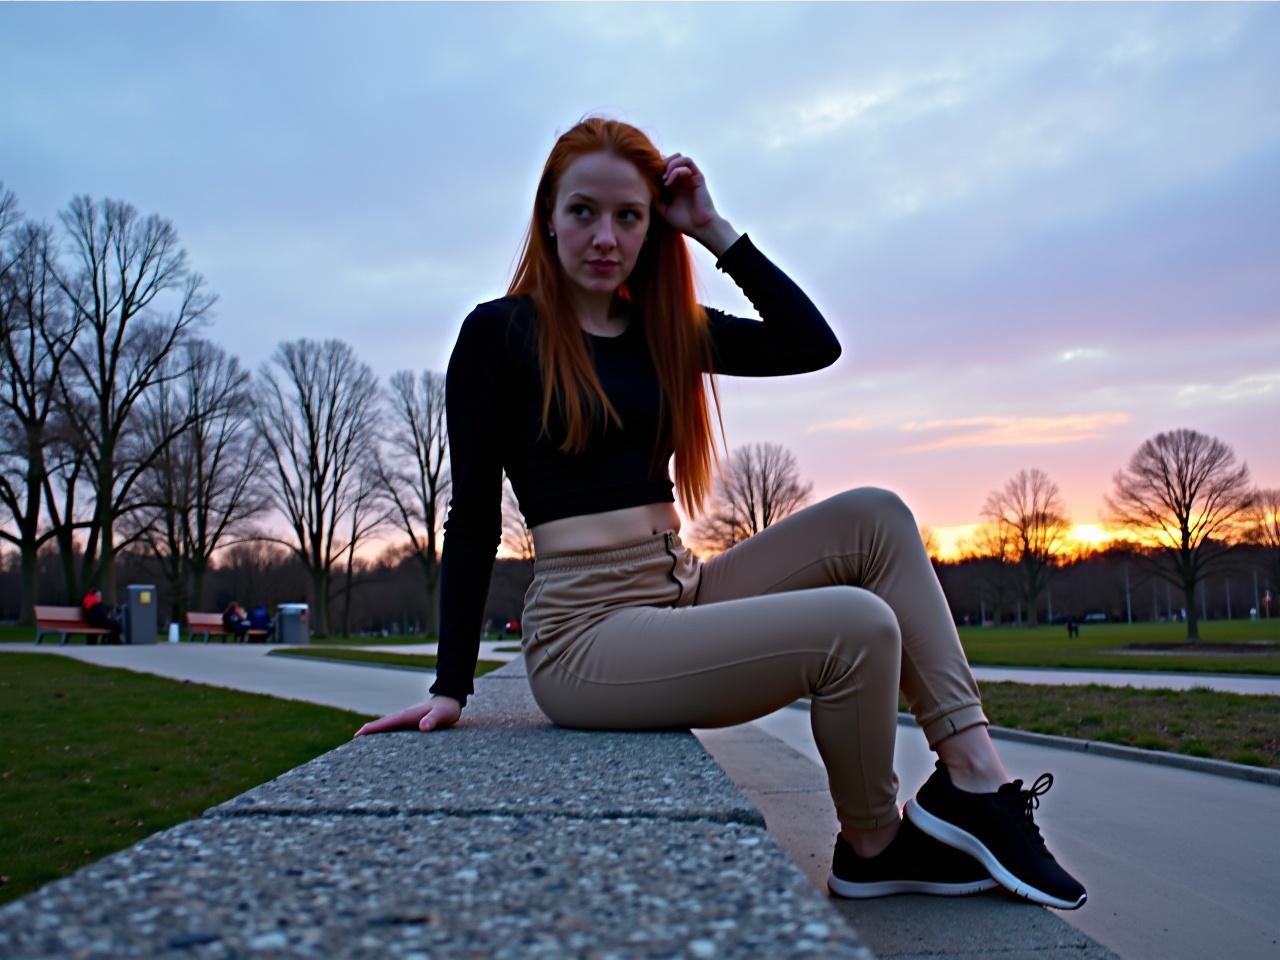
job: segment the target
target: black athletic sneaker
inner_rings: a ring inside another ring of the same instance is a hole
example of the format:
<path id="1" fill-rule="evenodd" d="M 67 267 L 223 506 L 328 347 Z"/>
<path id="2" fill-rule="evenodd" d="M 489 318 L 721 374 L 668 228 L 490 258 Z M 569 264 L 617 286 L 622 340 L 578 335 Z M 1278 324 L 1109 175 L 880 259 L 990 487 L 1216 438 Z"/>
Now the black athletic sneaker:
<path id="1" fill-rule="evenodd" d="M 935 772 L 906 806 L 905 813 L 923 832 L 976 858 L 1002 886 L 1018 896 L 1044 905 L 1065 909 L 1077 909 L 1087 900 L 1083 886 L 1060 866 L 1047 848 L 1032 815 L 1041 797 L 1053 783 L 1052 774 L 1044 773 L 1026 790 L 1019 779 L 1003 785 L 994 793 L 971 793 L 955 787 L 943 762 L 938 760 Z"/>
<path id="2" fill-rule="evenodd" d="M 906 893 L 917 893 L 947 896 L 962 896 L 996 888 L 997 884 L 975 859 L 929 837 L 904 818 L 899 832 L 884 851 L 872 858 L 861 858 L 841 835 L 837 836 L 828 888 L 835 896 L 863 899 Z"/>

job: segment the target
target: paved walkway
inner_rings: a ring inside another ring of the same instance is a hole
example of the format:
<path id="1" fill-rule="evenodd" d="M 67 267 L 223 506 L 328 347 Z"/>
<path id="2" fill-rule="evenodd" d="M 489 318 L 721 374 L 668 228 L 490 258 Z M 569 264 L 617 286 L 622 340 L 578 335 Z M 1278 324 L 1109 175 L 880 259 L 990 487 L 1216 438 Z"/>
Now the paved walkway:
<path id="1" fill-rule="evenodd" d="M 1212 674 L 1196 674 L 1167 672 L 988 667 L 977 666 L 972 669 L 978 681 L 1009 681 L 1034 684 L 1071 685 L 1096 684 L 1107 686 L 1130 686 L 1140 688 L 1186 690 L 1201 687 L 1218 691 L 1254 695 L 1280 695 L 1280 677 Z"/>
<path id="2" fill-rule="evenodd" d="M 1276 911 L 1276 891 L 1280 889 L 1280 859 L 1275 856 L 1276 823 L 1280 822 L 1280 788 L 1182 770 L 1001 740 L 999 750 L 1011 773 L 1028 781 L 1048 769 L 1056 778 L 1036 817 L 1051 848 L 1087 885 L 1090 900 L 1080 909 L 1060 916 L 1124 958 L 1192 960 L 1213 956 L 1240 958 L 1280 957 L 1280 911 Z M 910 796 L 932 771 L 933 758 L 918 728 L 900 725 L 895 760 L 902 797 Z M 820 765 L 806 710 L 786 709 L 753 724 Z M 808 850 L 814 840 L 781 840 L 795 858 L 828 856 L 836 822 L 830 813 L 821 851 Z M 855 919 L 868 942 L 875 947 L 873 926 Z"/>
<path id="3" fill-rule="evenodd" d="M 1280 916 L 1274 908 L 1280 881 L 1280 859 L 1272 855 L 1276 823 L 1280 821 L 1280 789 L 1180 770 L 1002 741 L 999 749 L 1014 774 L 1029 779 L 1048 769 L 1059 778 L 1038 817 L 1054 850 L 1085 879 L 1091 894 L 1087 906 L 1062 917 L 1125 958 L 1280 957 Z M 27 644 L 0 644 L 0 651 L 58 653 L 94 663 L 342 707 L 373 716 L 424 698 L 430 674 L 267 656 L 271 646 L 185 644 L 130 647 L 37 647 Z M 752 725 L 817 763 L 806 712 L 787 708 Z M 917 729 L 900 727 L 897 765 L 903 796 L 908 796 L 930 771 L 931 757 Z M 808 798 L 813 810 L 825 810 L 830 823 L 808 831 L 801 840 L 779 838 L 798 861 L 828 858 L 834 824 L 829 803 L 819 791 Z M 784 767 L 757 748 L 759 775 L 778 784 L 775 793 L 786 794 Z M 1022 671 L 1046 683 L 1048 671 Z"/>
<path id="4" fill-rule="evenodd" d="M 977 666 L 972 669 L 977 679 L 995 682 L 1008 681 L 1035 684 L 1074 685 L 1096 684 L 1106 686 L 1185 690 L 1201 687 L 1219 691 L 1253 695 L 1280 695 L 1280 676 L 1265 676 L 1234 674 L 1197 674 L 1172 672 L 996 667 Z M 482 643 L 481 658 L 507 660 L 517 657 L 519 652 L 497 649 L 516 646 L 519 641 L 511 640 Z M 379 646 L 365 648 L 389 652 L 436 654 L 436 643 L 405 646 Z"/>

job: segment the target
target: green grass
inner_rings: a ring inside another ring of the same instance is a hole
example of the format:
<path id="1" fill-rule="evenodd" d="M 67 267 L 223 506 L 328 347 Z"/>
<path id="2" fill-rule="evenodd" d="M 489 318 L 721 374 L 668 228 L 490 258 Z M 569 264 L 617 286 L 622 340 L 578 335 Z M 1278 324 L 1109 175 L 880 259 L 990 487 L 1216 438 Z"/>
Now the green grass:
<path id="1" fill-rule="evenodd" d="M 5 653 L 0 668 L 0 902 L 8 901 L 168 826 L 199 816 L 203 811 L 345 742 L 368 717 L 347 711 L 84 664 L 69 658 L 36 654 Z"/>
<path id="2" fill-rule="evenodd" d="M 340 648 L 282 647 L 271 651 L 269 655 L 383 664 L 432 670 L 436 667 L 437 659 L 435 655 L 408 654 Z M 477 662 L 476 676 L 481 675 L 504 665 L 504 661 L 481 660 Z"/>
<path id="3" fill-rule="evenodd" d="M 1015 627 L 960 627 L 961 640 L 972 665 L 1107 669 L 1181 672 L 1280 675 L 1280 649 L 1269 654 L 1157 653 L 1124 653 L 1110 652 L 1134 643 L 1178 643 L 1185 639 L 1185 625 L 1174 623 L 1142 623 L 1134 624 L 1082 624 L 1079 638 L 1067 639 L 1065 626 Z M 1202 643 L 1280 642 L 1280 619 L 1253 621 L 1208 621 L 1201 624 Z"/>
<path id="4" fill-rule="evenodd" d="M 420 645 L 438 642 L 436 636 L 419 635 L 415 636 L 365 637 L 331 637 L 319 638 L 312 636 L 310 640 L 311 644 L 325 646 L 329 645 L 346 646 L 397 646 Z"/>
<path id="5" fill-rule="evenodd" d="M 1221 693 L 1200 688 L 1187 691 L 1106 687 L 1098 685 L 1054 686 L 1001 682 L 981 682 L 984 709 L 993 724 L 1066 737 L 1104 741 L 1155 750 L 1207 757 L 1261 767 L 1280 768 L 1280 697 Z"/>

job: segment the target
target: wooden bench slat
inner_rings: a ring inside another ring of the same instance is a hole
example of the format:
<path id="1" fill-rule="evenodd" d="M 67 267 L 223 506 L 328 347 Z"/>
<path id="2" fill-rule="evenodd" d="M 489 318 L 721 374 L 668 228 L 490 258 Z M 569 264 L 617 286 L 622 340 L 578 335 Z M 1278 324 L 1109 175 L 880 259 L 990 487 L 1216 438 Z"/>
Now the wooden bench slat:
<path id="1" fill-rule="evenodd" d="M 66 645 L 68 635 L 108 635 L 112 633 L 112 629 L 92 626 L 85 622 L 81 608 L 69 606 L 36 605 L 34 609 L 36 621 L 36 645 L 40 644 L 45 633 L 58 633 L 61 637 L 60 645 Z"/>
<path id="2" fill-rule="evenodd" d="M 206 644 L 210 635 L 226 636 L 233 634 L 224 627 L 221 613 L 209 613 L 187 612 L 187 618 L 189 635 L 204 634 Z M 265 637 L 270 635 L 272 631 L 262 628 L 250 628 L 245 635 L 251 637 Z"/>

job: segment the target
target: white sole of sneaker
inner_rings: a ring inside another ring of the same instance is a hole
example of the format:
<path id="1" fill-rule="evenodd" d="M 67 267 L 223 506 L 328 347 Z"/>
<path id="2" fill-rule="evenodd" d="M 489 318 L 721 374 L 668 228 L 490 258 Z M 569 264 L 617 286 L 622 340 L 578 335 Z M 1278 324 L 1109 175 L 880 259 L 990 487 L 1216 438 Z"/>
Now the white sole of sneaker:
<path id="1" fill-rule="evenodd" d="M 836 896 L 852 899 L 869 899 L 901 894 L 921 894 L 956 897 L 971 895 L 997 888 L 1001 885 L 991 878 L 960 884 L 931 883 L 926 881 L 886 881 L 870 883 L 854 883 L 840 879 L 831 873 L 827 881 L 829 891 Z"/>
<path id="2" fill-rule="evenodd" d="M 1055 897 L 1034 887 L 1017 877 L 1003 866 L 985 844 L 968 832 L 926 811 L 913 798 L 905 804 L 904 813 L 921 831 L 949 846 L 964 851 L 979 861 L 999 884 L 1018 897 L 1043 905 L 1066 910 L 1077 909 L 1086 902 L 1087 895 L 1081 895 L 1078 901 L 1070 901 Z"/>

